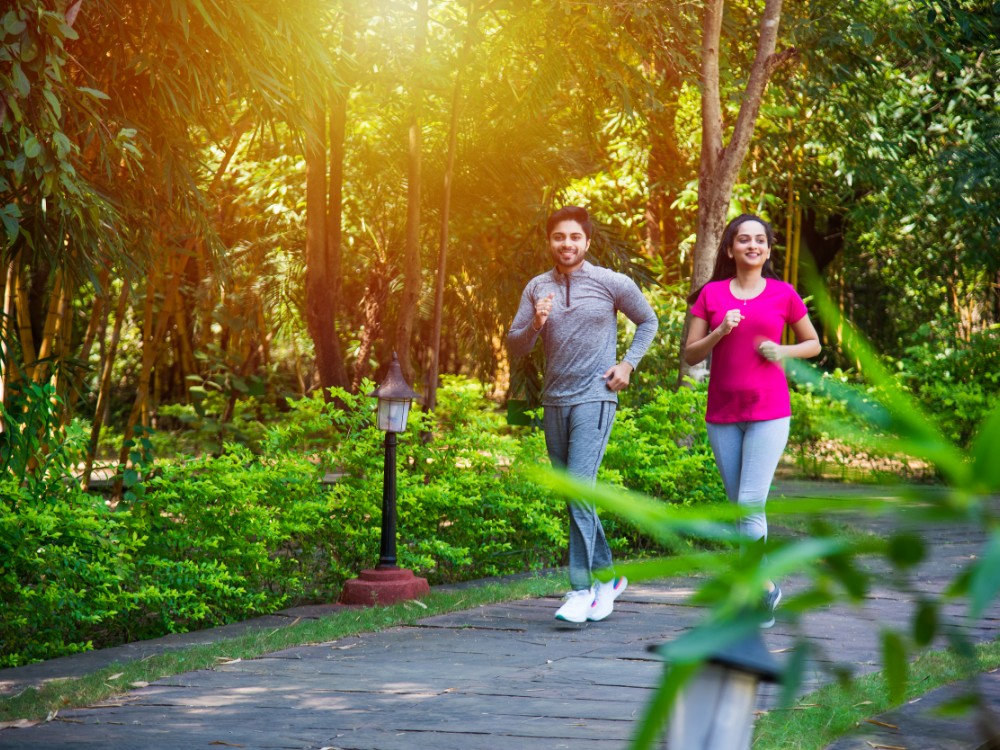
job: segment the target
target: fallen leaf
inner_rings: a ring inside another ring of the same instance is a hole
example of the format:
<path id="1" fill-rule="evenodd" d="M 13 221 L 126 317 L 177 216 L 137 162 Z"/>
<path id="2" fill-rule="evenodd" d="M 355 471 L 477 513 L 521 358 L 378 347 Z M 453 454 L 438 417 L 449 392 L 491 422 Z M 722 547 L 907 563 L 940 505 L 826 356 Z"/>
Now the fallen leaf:
<path id="1" fill-rule="evenodd" d="M 45 720 L 46 722 L 50 722 L 56 718 L 58 714 L 58 710 L 53 710 L 48 713 Z"/>
<path id="2" fill-rule="evenodd" d="M 898 726 L 884 722 L 874 719 L 865 719 L 865 722 L 875 725 L 892 729 L 898 729 Z"/>
<path id="3" fill-rule="evenodd" d="M 332 649 L 337 650 L 346 650 L 351 649 L 357 647 L 362 644 L 359 642 L 349 644 L 340 646 L 333 646 Z"/>
<path id="4" fill-rule="evenodd" d="M 115 674 L 108 677 L 107 679 L 110 680 L 115 680 L 120 678 L 124 675 L 123 671 Z"/>
<path id="5" fill-rule="evenodd" d="M 239 748 L 244 747 L 244 745 L 225 742 L 223 741 L 213 741 L 207 744 L 217 746 L 237 747 Z"/>
<path id="6" fill-rule="evenodd" d="M 0 730 L 14 728 L 19 729 L 33 727 L 40 723 L 39 721 L 23 719 L 5 722 L 0 722 Z"/>
<path id="7" fill-rule="evenodd" d="M 854 704 L 855 707 L 859 706 L 872 705 L 872 701 L 864 701 Z"/>
<path id="8" fill-rule="evenodd" d="M 143 688 L 148 687 L 149 683 L 144 681 L 138 681 L 130 683 L 130 687 L 137 688 Z"/>
<path id="9" fill-rule="evenodd" d="M 875 750 L 907 750 L 905 747 L 899 746 L 879 744 L 873 743 L 866 740 L 866 744 Z"/>
<path id="10" fill-rule="evenodd" d="M 418 600 L 410 600 L 406 602 L 406 605 L 412 604 L 411 603 L 423 608 L 424 609 L 428 609 L 427 605 L 422 602 Z"/>

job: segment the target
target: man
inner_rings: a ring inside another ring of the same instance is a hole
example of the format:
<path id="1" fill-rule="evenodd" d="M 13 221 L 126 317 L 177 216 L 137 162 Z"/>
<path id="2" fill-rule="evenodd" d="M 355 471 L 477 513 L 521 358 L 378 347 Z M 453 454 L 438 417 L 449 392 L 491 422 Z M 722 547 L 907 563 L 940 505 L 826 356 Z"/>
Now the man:
<path id="1" fill-rule="evenodd" d="M 549 251 L 556 267 L 528 282 L 507 338 L 512 356 L 527 356 L 541 337 L 546 359 L 543 392 L 544 430 L 550 462 L 579 478 L 594 482 L 605 451 L 617 407 L 617 393 L 629 385 L 630 376 L 650 345 L 658 327 L 657 317 L 636 284 L 624 275 L 593 265 L 584 259 L 591 242 L 592 225 L 586 209 L 568 205 L 550 215 L 546 225 Z M 589 503 L 570 501 L 569 571 L 571 590 L 554 617 L 573 623 L 603 620 L 612 612 L 614 600 L 626 589 L 627 579 L 614 577 L 611 552 L 595 508 Z M 638 326 L 630 346 L 620 363 L 616 355 L 618 310 Z"/>

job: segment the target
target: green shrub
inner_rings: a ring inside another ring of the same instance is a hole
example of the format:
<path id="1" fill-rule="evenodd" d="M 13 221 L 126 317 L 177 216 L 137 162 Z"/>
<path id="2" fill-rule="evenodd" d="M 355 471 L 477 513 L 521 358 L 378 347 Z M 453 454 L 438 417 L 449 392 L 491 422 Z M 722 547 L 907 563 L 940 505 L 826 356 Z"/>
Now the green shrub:
<path id="1" fill-rule="evenodd" d="M 937 332 L 930 325 L 921 326 L 920 343 L 907 349 L 906 356 L 897 362 L 898 376 L 902 385 L 916 396 L 929 415 L 935 420 L 947 437 L 963 448 L 970 445 L 978 425 L 982 423 L 992 406 L 1000 400 L 1000 325 L 974 333 L 966 342 L 952 332 Z"/>
<path id="2" fill-rule="evenodd" d="M 3 604 L 0 620 L 0 668 L 88 649 L 101 638 L 107 622 L 120 616 L 129 603 L 121 594 L 134 577 L 133 559 L 142 541 L 123 533 L 120 522 L 99 497 L 84 493 L 69 479 L 75 462 L 81 457 L 87 434 L 81 424 L 72 421 L 65 429 L 58 426 L 62 405 L 50 386 L 29 385 L 16 396 L 9 411 L 2 411 L 6 429 L 0 435 L 0 600 Z"/>
<path id="3" fill-rule="evenodd" d="M 708 440 L 704 419 L 707 390 L 705 383 L 675 390 L 658 388 L 652 398 L 637 408 L 622 407 L 619 411 L 602 468 L 601 478 L 670 502 L 686 505 L 725 501 L 725 495 Z"/>

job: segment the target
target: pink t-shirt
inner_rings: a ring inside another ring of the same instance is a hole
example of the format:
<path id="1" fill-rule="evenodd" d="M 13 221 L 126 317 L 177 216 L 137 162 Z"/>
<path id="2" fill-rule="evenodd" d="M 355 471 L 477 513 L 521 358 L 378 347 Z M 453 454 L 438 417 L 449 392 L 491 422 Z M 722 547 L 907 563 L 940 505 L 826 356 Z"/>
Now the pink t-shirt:
<path id="1" fill-rule="evenodd" d="M 782 364 L 767 361 L 756 349 L 765 339 L 780 343 L 784 325 L 797 323 L 807 312 L 805 305 L 793 286 L 780 280 L 766 278 L 765 290 L 756 297 L 745 301 L 737 299 L 730 291 L 730 279 L 710 282 L 704 286 L 692 308 L 692 314 L 707 321 L 711 331 L 720 325 L 727 311 L 738 308 L 745 317 L 738 326 L 718 342 L 712 351 L 712 363 L 709 381 L 706 421 L 712 423 L 727 423 L 768 420 L 790 416 L 791 412 L 787 381 Z"/>

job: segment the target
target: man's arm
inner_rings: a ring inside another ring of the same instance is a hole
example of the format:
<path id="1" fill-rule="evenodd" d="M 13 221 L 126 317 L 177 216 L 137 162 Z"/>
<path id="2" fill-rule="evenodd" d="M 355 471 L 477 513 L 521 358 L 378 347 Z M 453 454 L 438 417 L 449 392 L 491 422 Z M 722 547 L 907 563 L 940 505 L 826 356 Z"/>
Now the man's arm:
<path id="1" fill-rule="evenodd" d="M 626 364 L 634 371 L 652 343 L 658 328 L 658 319 L 653 309 L 635 282 L 627 277 L 622 276 L 623 280 L 621 292 L 617 304 L 618 309 L 636 325 L 636 330 L 631 343 L 621 363 Z"/>
<path id="2" fill-rule="evenodd" d="M 531 297 L 530 286 L 523 291 L 518 309 L 507 336 L 508 349 L 513 357 L 521 357 L 529 355 L 540 335 L 541 327 L 535 328 L 536 306 Z"/>

